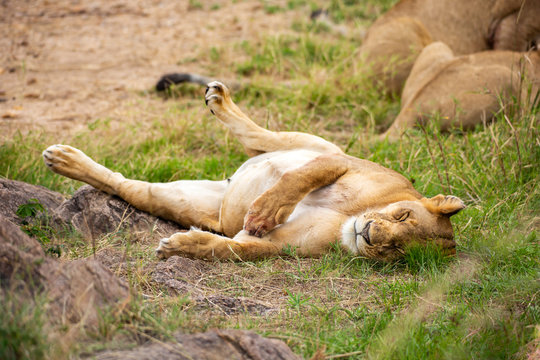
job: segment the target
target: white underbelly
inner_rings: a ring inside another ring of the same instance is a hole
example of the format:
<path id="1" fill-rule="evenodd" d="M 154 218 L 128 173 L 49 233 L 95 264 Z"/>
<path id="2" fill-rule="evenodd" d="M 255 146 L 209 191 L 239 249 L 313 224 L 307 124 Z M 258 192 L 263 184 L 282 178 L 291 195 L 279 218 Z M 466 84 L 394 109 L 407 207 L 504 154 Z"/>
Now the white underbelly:
<path id="1" fill-rule="evenodd" d="M 261 194 L 277 182 L 284 173 L 302 166 L 321 155 L 320 153 L 307 150 L 293 150 L 268 153 L 263 154 L 250 159 L 244 163 L 230 179 L 221 208 L 220 219 L 222 231 L 228 236 L 232 236 L 242 229 L 244 217 L 252 202 Z"/>

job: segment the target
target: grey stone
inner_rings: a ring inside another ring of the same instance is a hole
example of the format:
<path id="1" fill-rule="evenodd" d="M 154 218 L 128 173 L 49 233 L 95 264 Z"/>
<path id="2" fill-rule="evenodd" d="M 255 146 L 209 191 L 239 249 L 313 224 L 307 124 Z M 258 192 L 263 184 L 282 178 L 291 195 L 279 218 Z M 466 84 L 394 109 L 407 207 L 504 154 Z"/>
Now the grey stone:
<path id="1" fill-rule="evenodd" d="M 16 212 L 20 205 L 28 203 L 30 199 L 37 199 L 49 213 L 51 213 L 64 202 L 65 198 L 59 193 L 52 191 L 41 186 L 31 185 L 23 182 L 0 178 L 0 215 L 2 215 L 10 221 L 18 224 L 22 224 L 22 219 L 17 216 Z"/>
<path id="2" fill-rule="evenodd" d="M 251 331 L 241 330 L 211 330 L 204 333 L 192 334 L 175 333 L 175 342 L 156 342 L 148 345 L 144 345 L 131 350 L 121 351 L 109 351 L 97 355 L 97 359 L 102 360 L 128 359 L 155 360 L 175 359 L 182 360 L 192 359 L 205 360 L 220 360 L 224 359 L 237 360 L 300 360 L 299 356 L 295 355 L 285 343 L 279 340 L 265 338 Z"/>
<path id="3" fill-rule="evenodd" d="M 58 207 L 53 214 L 53 222 L 58 226 L 71 224 L 74 228 L 88 238 L 95 238 L 119 229 L 124 229 L 132 233 L 138 233 L 155 238 L 167 237 L 182 230 L 181 226 L 171 221 L 164 220 L 137 209 L 120 198 L 107 194 L 88 185 L 85 185 L 78 189 L 71 198 Z"/>
<path id="4" fill-rule="evenodd" d="M 61 262 L 45 255 L 39 243 L 26 234 L 15 224 L 0 215 L 0 287 L 13 292 L 19 292 L 23 298 L 26 293 L 44 293 L 50 301 L 48 303 L 48 316 L 53 322 L 68 323 L 81 323 L 85 326 L 94 327 L 98 325 L 99 312 L 111 307 L 119 306 L 128 301 L 130 296 L 129 289 L 126 283 L 112 274 L 108 269 L 98 262 L 92 259 L 83 259 L 67 262 Z"/>

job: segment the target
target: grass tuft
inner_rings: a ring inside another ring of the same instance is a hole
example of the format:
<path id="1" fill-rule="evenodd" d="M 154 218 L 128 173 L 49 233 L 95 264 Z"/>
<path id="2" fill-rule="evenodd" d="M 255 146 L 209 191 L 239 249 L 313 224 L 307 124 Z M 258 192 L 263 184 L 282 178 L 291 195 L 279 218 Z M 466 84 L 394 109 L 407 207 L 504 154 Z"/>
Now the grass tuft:
<path id="1" fill-rule="evenodd" d="M 153 254 L 155 244 L 144 236 L 115 232 L 89 243 L 76 234 L 51 234 L 53 244 L 62 244 L 61 261 L 106 253 L 119 257 L 110 270 L 127 280 L 137 294 L 121 315 L 104 309 L 99 329 L 82 342 L 65 349 L 65 357 L 77 357 L 100 349 L 129 347 L 154 339 L 166 342 L 176 330 L 194 332 L 214 328 L 243 328 L 285 341 L 293 350 L 307 359 L 324 348 L 328 358 L 383 358 L 402 359 L 431 358 L 526 358 L 538 340 L 540 251 L 538 232 L 540 140 L 538 125 L 540 96 L 533 97 L 530 103 L 505 104 L 492 124 L 483 124 L 468 133 L 457 129 L 442 134 L 437 128 L 437 115 L 427 119 L 423 128 L 411 129 L 396 143 L 372 141 L 375 135 L 389 125 L 399 111 L 399 103 L 381 94 L 367 79 L 358 58 L 359 39 L 338 36 L 300 19 L 289 32 L 261 36 L 258 41 L 237 43 L 232 57 L 229 49 L 218 46 L 194 59 L 206 65 L 219 57 L 221 69 L 230 69 L 230 77 L 249 77 L 249 85 L 233 93 L 234 99 L 258 124 L 268 129 L 304 131 L 320 135 L 341 146 L 348 154 L 376 162 L 404 174 L 425 197 L 450 193 L 463 199 L 468 207 L 453 217 L 458 256 L 446 257 L 435 248 L 412 247 L 403 260 L 391 263 L 380 263 L 350 255 L 337 245 L 320 259 L 300 259 L 292 248 L 286 256 L 253 262 L 213 262 L 197 279 L 183 278 L 203 296 L 245 297 L 259 300 L 276 310 L 264 316 L 242 312 L 233 315 L 152 281 L 152 274 L 158 263 Z M 180 85 L 157 108 L 143 100 L 156 93 L 140 93 L 141 100 L 122 109 L 126 120 L 118 125 L 109 119 L 93 119 L 88 128 L 70 137 L 39 133 L 20 134 L 0 145 L 0 176 L 45 186 L 69 196 L 82 184 L 50 173 L 41 160 L 41 151 L 51 144 L 62 142 L 80 148 L 96 160 L 130 178 L 158 182 L 186 179 L 227 179 L 247 158 L 240 144 L 211 117 L 202 104 L 203 89 L 190 85 Z M 45 345 L 42 310 L 14 302 L 4 294 L 1 302 L 14 310 L 1 315 L 4 346 L 32 357 L 56 357 Z M 334 20 L 355 27 L 370 22 L 395 2 L 333 1 L 328 4 Z M 266 11 L 280 17 L 300 8 L 312 9 L 320 7 L 320 3 L 297 0 L 280 3 L 263 2 Z M 195 12 L 208 6 L 193 0 L 189 8 Z M 211 73 L 222 71 L 207 65 Z M 50 332 L 63 335 L 62 328 Z M 0 358 L 13 356 L 4 351 Z"/>

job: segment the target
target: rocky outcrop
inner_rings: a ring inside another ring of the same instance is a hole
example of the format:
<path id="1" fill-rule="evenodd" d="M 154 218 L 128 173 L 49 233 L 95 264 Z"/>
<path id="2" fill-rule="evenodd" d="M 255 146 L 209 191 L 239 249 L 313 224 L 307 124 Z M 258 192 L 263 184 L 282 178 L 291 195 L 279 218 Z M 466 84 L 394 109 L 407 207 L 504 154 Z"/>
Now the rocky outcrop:
<path id="1" fill-rule="evenodd" d="M 204 333 L 194 334 L 186 334 L 178 333 L 174 335 L 175 342 L 159 342 L 124 351 L 112 351 L 99 354 L 96 359 L 103 360 L 129 359 L 152 360 L 172 359 L 185 360 L 189 359 L 212 360 L 220 360 L 224 359 L 239 360 L 300 360 L 298 356 L 294 354 L 286 344 L 279 340 L 265 338 L 251 331 L 239 330 L 212 330 Z"/>
<path id="2" fill-rule="evenodd" d="M 125 281 L 118 278 L 99 262 L 91 258 L 84 258 L 65 263 L 50 262 L 53 266 L 41 269 L 47 271 L 46 280 L 47 297 L 52 305 L 50 314 L 55 318 L 60 319 L 62 323 L 81 323 L 93 326 L 98 324 L 98 316 L 111 308 L 120 309 L 128 303 L 130 297 L 129 288 Z"/>
<path id="3" fill-rule="evenodd" d="M 137 236 L 156 238 L 168 237 L 176 232 L 183 230 L 181 226 L 173 222 L 161 219 L 133 207 L 118 197 L 109 195 L 88 185 L 83 186 L 76 191 L 71 198 L 67 200 L 60 194 L 40 186 L 36 186 L 14 180 L 0 179 L 0 214 L 12 222 L 20 225 L 25 220 L 16 215 L 17 209 L 22 205 L 29 203 L 34 198 L 46 209 L 45 214 L 38 214 L 42 217 L 46 215 L 51 219 L 50 224 L 58 230 L 62 230 L 71 227 L 82 234 L 86 238 L 96 238 L 114 231 L 123 229 Z"/>
<path id="4" fill-rule="evenodd" d="M 153 238 L 167 237 L 183 229 L 178 224 L 158 218 L 135 208 L 116 196 L 111 196 L 88 185 L 85 185 L 77 190 L 70 199 L 66 201 L 53 212 L 53 223 L 59 226 L 70 224 L 87 238 L 94 238 L 121 229 L 125 229 L 131 233 L 142 233 Z"/>
<path id="5" fill-rule="evenodd" d="M 48 305 L 49 320 L 64 323 L 81 323 L 86 326 L 95 327 L 98 323 L 98 315 L 108 308 L 114 308 L 128 302 L 130 294 L 128 287 L 124 281 L 119 279 L 100 263 L 92 259 L 82 259 L 69 262 L 61 262 L 45 255 L 39 243 L 21 231 L 19 227 L 0 215 L 0 287 L 17 292 L 44 293 L 49 300 Z"/>
<path id="6" fill-rule="evenodd" d="M 9 291 L 23 301 L 36 294 L 44 295 L 47 299 L 47 318 L 53 323 L 82 325 L 88 328 L 97 328 L 100 314 L 110 311 L 120 311 L 130 301 L 130 291 L 125 281 L 113 274 L 123 272 L 122 266 L 130 264 L 124 253 L 117 249 L 103 249 L 90 258 L 63 262 L 46 255 L 40 243 L 23 232 L 19 226 L 23 222 L 15 214 L 20 205 L 25 204 L 31 199 L 37 199 L 46 210 L 52 223 L 60 227 L 70 225 L 88 237 L 95 237 L 122 228 L 130 232 L 140 231 L 155 236 L 167 236 L 182 229 L 178 225 L 157 218 L 135 209 L 120 199 L 101 192 L 89 186 L 85 186 L 78 190 L 70 200 L 65 201 L 61 195 L 43 188 L 4 179 L 0 184 L 0 293 Z M 212 330 L 204 333 L 194 334 L 175 333 L 173 342 L 158 341 L 128 351 L 108 351 L 97 355 L 97 359 L 169 359 L 300 359 L 282 341 L 264 338 L 253 332 L 241 330 Z M 213 268 L 209 262 L 173 256 L 166 261 L 152 265 L 152 279 L 166 288 L 173 294 L 189 295 L 199 308 L 231 314 L 243 312 L 264 315 L 275 309 L 261 302 L 246 298 L 237 298 L 219 294 L 207 295 L 198 285 Z"/>
<path id="7" fill-rule="evenodd" d="M 33 292 L 37 289 L 42 289 L 45 281 L 41 272 L 39 262 L 47 262 L 45 255 L 41 246 L 38 242 L 30 238 L 21 231 L 19 227 L 0 215 L 0 287 L 9 288 L 25 287 L 29 284 L 34 284 L 29 290 Z"/>
<path id="8" fill-rule="evenodd" d="M 196 259 L 192 259 L 176 256 L 172 256 L 165 261 L 158 263 L 152 273 L 152 280 L 165 287 L 171 292 L 175 294 L 197 296 L 202 295 L 202 293 L 195 284 L 199 282 L 211 269 L 210 263 Z"/>
<path id="9" fill-rule="evenodd" d="M 65 199 L 61 194 L 40 186 L 31 185 L 23 182 L 0 178 L 0 214 L 2 215 L 10 221 L 18 224 L 22 224 L 22 219 L 15 214 L 20 205 L 28 203 L 32 199 L 37 199 L 42 206 L 46 209 L 48 213 L 52 213 L 55 209 L 63 203 Z"/>
<path id="10" fill-rule="evenodd" d="M 214 310 L 220 313 L 230 315 L 241 313 L 249 313 L 255 315 L 266 315 L 278 310 L 270 305 L 263 302 L 248 298 L 242 297 L 232 297 L 221 294 L 206 295 L 199 287 L 201 281 L 212 268 L 209 263 L 201 260 L 184 258 L 177 256 L 171 256 L 167 261 L 158 263 L 152 273 L 152 280 L 162 285 L 173 294 L 188 295 L 196 304 L 198 308 L 202 308 Z"/>

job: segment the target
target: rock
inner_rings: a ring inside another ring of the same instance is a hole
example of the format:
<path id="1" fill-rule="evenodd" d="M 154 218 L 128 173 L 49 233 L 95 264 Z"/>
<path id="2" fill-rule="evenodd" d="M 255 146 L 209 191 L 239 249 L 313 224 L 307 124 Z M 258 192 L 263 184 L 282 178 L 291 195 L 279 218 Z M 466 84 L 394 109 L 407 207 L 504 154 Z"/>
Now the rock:
<path id="1" fill-rule="evenodd" d="M 189 359 L 208 360 L 234 359 L 251 360 L 286 360 L 290 359 L 299 360 L 299 356 L 295 355 L 285 343 L 279 340 L 265 338 L 251 331 L 241 330 L 212 330 L 204 333 L 194 334 L 186 334 L 176 333 L 174 337 L 177 343 L 170 342 L 164 343 L 160 342 L 141 346 L 132 350 L 120 351 L 109 351 L 97 355 L 96 359 L 103 360 L 128 359 L 153 360 L 174 359 L 185 360 Z"/>
<path id="2" fill-rule="evenodd" d="M 76 323 L 82 322 L 83 324 L 93 326 L 98 324 L 99 312 L 103 313 L 110 305 L 116 305 L 121 308 L 129 302 L 129 289 L 126 283 L 118 278 L 100 263 L 92 258 L 86 258 L 60 264 L 54 261 L 55 265 L 47 269 L 47 296 L 53 304 L 50 315 L 62 320 L 61 322 Z"/>
<path id="3" fill-rule="evenodd" d="M 44 284 L 44 279 L 40 270 L 40 263 L 46 261 L 45 255 L 39 243 L 29 237 L 16 225 L 0 215 L 0 286 L 7 288 L 25 288 L 27 284 L 32 284 L 33 288 L 28 290 L 33 291 L 37 289 L 42 289 Z"/>
<path id="4" fill-rule="evenodd" d="M 142 232 L 145 236 L 149 236 L 155 238 L 167 237 L 179 231 L 183 230 L 179 225 L 169 221 L 161 219 L 139 210 L 133 207 L 123 200 L 115 196 L 111 196 L 88 185 L 85 185 L 77 190 L 70 199 L 64 202 L 61 206 L 57 208 L 53 215 L 53 223 L 60 225 L 70 224 L 87 238 L 95 238 L 114 231 L 123 228 L 133 233 Z"/>
<path id="5" fill-rule="evenodd" d="M 228 315 L 244 312 L 257 315 L 266 315 L 271 312 L 277 310 L 268 304 L 248 298 L 240 297 L 232 297 L 220 294 L 206 296 L 198 286 L 200 280 L 204 278 L 207 272 L 211 271 L 212 267 L 206 261 L 185 258 L 177 256 L 172 256 L 165 261 L 157 264 L 152 274 L 152 280 L 163 285 L 174 294 L 189 295 L 199 308 L 211 308 Z"/>
<path id="6" fill-rule="evenodd" d="M 88 238 L 95 238 L 119 229 L 125 229 L 133 233 L 141 233 L 152 238 L 167 237 L 179 231 L 185 230 L 176 223 L 158 218 L 147 213 L 136 209 L 121 199 L 107 194 L 88 185 L 83 186 L 74 193 L 71 199 L 67 200 L 60 194 L 39 186 L 31 185 L 23 182 L 5 179 L 0 179 L 0 213 L 10 221 L 20 225 L 23 220 L 15 214 L 19 206 L 28 203 L 30 199 L 37 199 L 51 217 L 53 225 L 57 228 L 62 229 L 71 225 L 78 231 Z"/>
<path id="7" fill-rule="evenodd" d="M 36 240 L 31 238 L 16 225 L 9 220 L 10 218 L 0 214 L 0 244 L 12 247 L 14 249 L 26 255 L 34 257 L 44 257 L 45 255 L 41 245 Z"/>
<path id="8" fill-rule="evenodd" d="M 46 256 L 37 241 L 29 237 L 16 225 L 0 215 L 0 286 L 11 291 L 27 290 L 32 293 L 41 292 L 45 293 L 49 300 L 47 313 L 52 321 L 57 322 L 80 323 L 89 327 L 98 327 L 98 315 L 107 309 L 121 306 L 127 302 L 130 296 L 129 289 L 126 283 L 115 276 L 100 263 L 92 259 L 83 259 L 62 263 Z"/>
<path id="9" fill-rule="evenodd" d="M 257 315 L 267 315 L 278 310 L 269 305 L 259 301 L 243 297 L 231 297 L 219 294 L 218 295 L 204 296 L 197 297 L 195 300 L 201 308 L 211 306 L 228 315 L 238 314 L 242 312 Z"/>
<path id="10" fill-rule="evenodd" d="M 40 186 L 31 185 L 23 182 L 5 179 L 0 178 L 0 215 L 2 215 L 10 221 L 18 224 L 22 224 L 22 219 L 17 216 L 16 212 L 20 205 L 28 203 L 30 199 L 36 198 L 50 214 L 65 200 L 62 195 Z"/>
<path id="11" fill-rule="evenodd" d="M 203 293 L 194 284 L 204 277 L 205 273 L 211 270 L 210 264 L 201 260 L 191 259 L 176 256 L 172 256 L 165 261 L 157 264 L 152 274 L 153 281 L 166 286 L 168 289 L 177 294 L 194 294 L 199 295 Z"/>
<path id="12" fill-rule="evenodd" d="M 97 251 L 93 257 L 94 258 L 106 267 L 113 272 L 117 271 L 118 269 L 123 267 L 126 261 L 125 256 L 126 250 L 119 247 L 109 247 Z"/>

